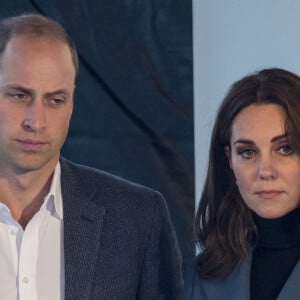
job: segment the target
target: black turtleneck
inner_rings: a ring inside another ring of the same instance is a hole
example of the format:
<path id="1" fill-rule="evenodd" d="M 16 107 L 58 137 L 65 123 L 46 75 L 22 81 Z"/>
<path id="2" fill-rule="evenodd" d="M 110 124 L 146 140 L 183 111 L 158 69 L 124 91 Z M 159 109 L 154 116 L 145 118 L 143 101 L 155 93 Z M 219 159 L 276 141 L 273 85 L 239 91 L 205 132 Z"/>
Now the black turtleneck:
<path id="1" fill-rule="evenodd" d="M 264 219 L 255 214 L 254 215 L 254 220 L 257 226 L 258 232 L 258 241 L 253 253 L 253 256 L 251 270 L 251 300 L 276 300 L 287 279 L 298 261 L 300 257 L 300 208 L 297 209 L 280 218 L 274 219 Z"/>

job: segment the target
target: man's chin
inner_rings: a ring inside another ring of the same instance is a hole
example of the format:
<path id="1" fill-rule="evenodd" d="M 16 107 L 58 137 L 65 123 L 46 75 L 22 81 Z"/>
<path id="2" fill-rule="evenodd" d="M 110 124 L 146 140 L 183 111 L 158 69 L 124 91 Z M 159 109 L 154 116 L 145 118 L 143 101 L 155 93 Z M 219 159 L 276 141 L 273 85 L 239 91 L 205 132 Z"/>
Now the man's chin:
<path id="1" fill-rule="evenodd" d="M 23 174 L 25 173 L 38 171 L 44 169 L 51 168 L 51 169 L 55 168 L 59 158 L 58 154 L 57 156 L 44 158 L 46 157 L 27 157 L 27 159 L 20 159 L 15 161 L 12 165 L 12 169 L 14 170 L 15 174 Z"/>

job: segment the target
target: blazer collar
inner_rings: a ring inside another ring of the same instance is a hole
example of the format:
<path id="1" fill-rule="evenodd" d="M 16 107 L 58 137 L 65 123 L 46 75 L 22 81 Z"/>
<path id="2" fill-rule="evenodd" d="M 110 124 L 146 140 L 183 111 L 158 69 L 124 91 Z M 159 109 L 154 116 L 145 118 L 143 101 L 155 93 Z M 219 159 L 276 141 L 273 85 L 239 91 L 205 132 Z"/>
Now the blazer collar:
<path id="1" fill-rule="evenodd" d="M 300 288 L 299 284 L 300 280 L 300 263 L 298 260 L 298 262 L 290 275 L 287 280 L 280 293 L 278 297 L 278 300 L 294 299 L 299 297 L 300 292 Z"/>
<path id="2" fill-rule="evenodd" d="M 92 184 L 85 186 L 86 178 L 83 179 L 80 175 L 74 172 L 78 167 L 61 158 L 61 181 L 63 202 L 64 220 L 64 253 L 65 275 L 65 299 L 88 299 L 93 281 L 93 275 L 96 270 L 96 262 L 104 221 L 105 209 L 92 201 L 96 194 L 96 186 Z M 91 178 L 88 179 L 92 182 Z"/>
<path id="3" fill-rule="evenodd" d="M 251 259 L 247 260 L 243 261 L 238 265 L 234 271 L 224 278 L 216 279 L 199 279 L 198 274 L 194 278 L 194 282 L 192 294 L 192 300 L 201 299 L 211 299 L 234 300 L 250 300 L 250 277 Z"/>
<path id="4" fill-rule="evenodd" d="M 250 300 L 250 285 L 251 263 L 252 258 L 250 257 L 249 259 L 244 261 L 240 263 L 234 271 L 225 278 L 221 279 L 208 279 L 210 280 L 199 279 L 197 275 L 195 276 L 194 281 L 193 295 L 192 299 L 199 299 L 200 296 L 204 294 L 206 298 L 204 299 L 212 299 L 235 300 Z M 294 269 L 288 278 L 279 295 L 277 300 L 295 299 L 296 295 L 300 295 L 300 288 L 299 284 L 300 280 L 300 262 L 299 260 Z"/>

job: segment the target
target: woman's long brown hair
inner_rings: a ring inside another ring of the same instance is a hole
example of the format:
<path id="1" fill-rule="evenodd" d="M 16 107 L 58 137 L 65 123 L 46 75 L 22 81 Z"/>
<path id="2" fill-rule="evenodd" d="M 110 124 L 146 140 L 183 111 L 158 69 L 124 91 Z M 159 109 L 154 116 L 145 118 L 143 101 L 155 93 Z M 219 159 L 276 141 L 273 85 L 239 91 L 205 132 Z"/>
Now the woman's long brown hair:
<path id="1" fill-rule="evenodd" d="M 293 73 L 282 69 L 274 68 L 262 70 L 254 74 L 245 77 L 233 84 L 222 103 L 218 112 L 212 134 L 209 155 L 209 161 L 206 179 L 196 216 L 194 226 L 194 230 L 196 242 L 200 249 L 200 253 L 197 258 L 197 269 L 200 276 L 204 278 L 221 277 L 230 273 L 244 259 L 250 256 L 256 240 L 257 234 L 251 211 L 245 204 L 240 195 L 227 159 L 224 148 L 230 145 L 231 127 L 234 119 L 240 111 L 250 105 L 271 104 L 281 105 L 286 114 L 286 130 L 291 140 L 292 145 L 300 154 L 300 78 Z"/>

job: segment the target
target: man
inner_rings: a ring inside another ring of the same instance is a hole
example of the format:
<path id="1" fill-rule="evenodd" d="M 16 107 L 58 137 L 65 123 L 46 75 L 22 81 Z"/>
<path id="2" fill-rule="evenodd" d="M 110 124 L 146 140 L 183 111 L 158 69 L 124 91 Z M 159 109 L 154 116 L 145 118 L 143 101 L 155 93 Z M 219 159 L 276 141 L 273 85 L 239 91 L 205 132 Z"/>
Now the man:
<path id="1" fill-rule="evenodd" d="M 179 253 L 176 239 L 164 200 L 159 193 L 94 169 L 74 164 L 60 157 L 60 150 L 66 138 L 73 107 L 74 84 L 78 65 L 76 49 L 62 27 L 54 21 L 38 15 L 24 15 L 0 21 L 0 246 L 0 299 L 81 299 L 178 299 L 182 288 Z"/>

